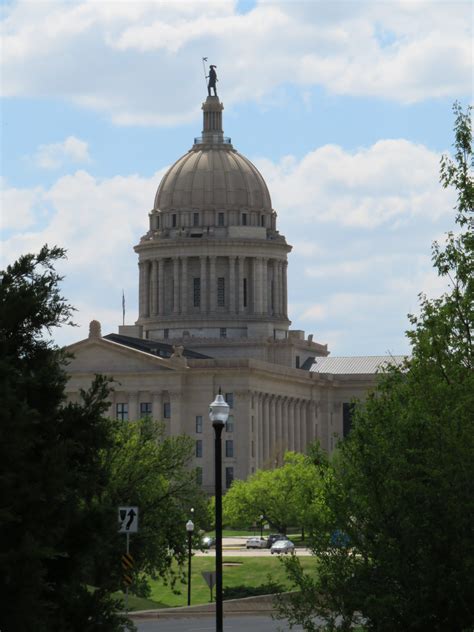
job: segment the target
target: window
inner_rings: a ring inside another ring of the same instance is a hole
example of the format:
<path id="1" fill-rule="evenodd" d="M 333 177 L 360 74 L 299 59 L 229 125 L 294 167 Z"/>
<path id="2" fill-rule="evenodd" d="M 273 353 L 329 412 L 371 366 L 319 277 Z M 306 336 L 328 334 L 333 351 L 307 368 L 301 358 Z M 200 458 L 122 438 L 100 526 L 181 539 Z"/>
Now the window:
<path id="1" fill-rule="evenodd" d="M 156 219 L 156 229 L 159 229 L 160 227 L 160 218 L 157 214 Z"/>
<path id="2" fill-rule="evenodd" d="M 202 467 L 197 467 L 196 470 L 196 482 L 198 485 L 202 485 L 203 477 L 203 471 Z"/>
<path id="3" fill-rule="evenodd" d="M 354 413 L 354 403 L 343 403 L 343 437 L 347 437 L 350 432 L 352 428 L 353 417 Z"/>
<path id="4" fill-rule="evenodd" d="M 226 338 L 227 336 L 227 328 L 220 328 L 220 338 Z"/>
<path id="5" fill-rule="evenodd" d="M 219 212 L 218 215 L 218 226 L 224 226 L 224 214 L 223 212 Z"/>
<path id="6" fill-rule="evenodd" d="M 243 306 L 246 307 L 247 307 L 247 280 L 245 277 L 243 280 Z"/>
<path id="7" fill-rule="evenodd" d="M 247 224 L 247 213 L 242 213 L 242 225 L 246 226 Z"/>
<path id="8" fill-rule="evenodd" d="M 225 278 L 223 277 L 218 277 L 217 282 L 217 304 L 220 308 L 225 306 Z"/>
<path id="9" fill-rule="evenodd" d="M 177 216 L 176 214 L 172 214 L 172 227 L 176 227 L 177 225 Z"/>
<path id="10" fill-rule="evenodd" d="M 123 421 L 128 420 L 128 403 L 117 403 L 116 406 L 116 418 Z"/>
<path id="11" fill-rule="evenodd" d="M 261 226 L 264 227 L 265 227 L 265 217 L 263 214 L 261 217 Z"/>
<path id="12" fill-rule="evenodd" d="M 142 417 L 151 416 L 152 412 L 152 403 L 150 402 L 141 402 L 140 405 L 140 416 Z"/>
<path id="13" fill-rule="evenodd" d="M 166 328 L 164 330 L 164 339 L 168 339 L 169 337 L 169 330 L 170 329 Z"/>
<path id="14" fill-rule="evenodd" d="M 199 226 L 199 213 L 193 213 L 193 226 Z"/>
<path id="15" fill-rule="evenodd" d="M 172 418 L 171 417 L 171 403 L 169 402 L 164 402 L 163 405 L 163 418 L 168 419 Z"/>
<path id="16" fill-rule="evenodd" d="M 200 307 L 201 293 L 201 279 L 199 278 L 193 278 L 193 303 L 194 307 Z"/>
<path id="17" fill-rule="evenodd" d="M 230 433 L 234 431 L 234 419 L 233 415 L 229 415 L 229 416 L 226 423 L 226 432 Z"/>
<path id="18" fill-rule="evenodd" d="M 225 470 L 225 475 L 226 487 L 228 490 L 231 486 L 234 479 L 234 468 L 232 467 L 226 467 Z"/>
<path id="19" fill-rule="evenodd" d="M 198 433 L 202 433 L 203 429 L 203 420 L 202 416 L 196 416 L 195 421 L 195 432 Z"/>
<path id="20" fill-rule="evenodd" d="M 252 439 L 251 444 L 251 457 L 254 458 L 255 456 L 254 442 Z"/>
<path id="21" fill-rule="evenodd" d="M 196 440 L 195 445 L 195 456 L 198 458 L 202 458 L 203 453 L 203 449 L 202 440 Z"/>
<path id="22" fill-rule="evenodd" d="M 233 444 L 233 440 L 231 439 L 225 441 L 225 456 L 230 458 L 234 456 Z"/>
<path id="23" fill-rule="evenodd" d="M 255 428 L 254 417 L 252 414 L 251 419 L 251 430 L 253 434 L 255 430 Z"/>
<path id="24" fill-rule="evenodd" d="M 225 399 L 231 410 L 234 406 L 234 397 L 233 393 L 226 393 L 225 395 Z"/>
<path id="25" fill-rule="evenodd" d="M 295 363 L 296 368 L 300 368 L 300 357 L 301 356 L 297 355 L 296 354 Z"/>

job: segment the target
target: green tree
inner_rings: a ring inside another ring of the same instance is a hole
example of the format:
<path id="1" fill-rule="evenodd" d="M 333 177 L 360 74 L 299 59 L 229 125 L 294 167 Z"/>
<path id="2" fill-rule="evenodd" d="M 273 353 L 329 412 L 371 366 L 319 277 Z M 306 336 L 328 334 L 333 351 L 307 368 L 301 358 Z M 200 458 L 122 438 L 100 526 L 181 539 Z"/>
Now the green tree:
<path id="1" fill-rule="evenodd" d="M 61 279 L 54 269 L 55 262 L 65 256 L 64 250 L 44 246 L 38 255 L 25 255 L 0 274 L 0 375 L 2 403 L 0 410 L 0 589 L 1 596 L 0 627 L 4 631 L 107 630 L 118 629 L 125 621 L 115 614 L 115 605 L 109 594 L 101 590 L 89 592 L 86 585 L 100 541 L 106 537 L 102 511 L 95 501 L 108 482 L 108 476 L 99 454 L 112 446 L 110 422 L 103 417 L 108 387 L 105 379 L 97 377 L 81 404 L 65 404 L 64 397 L 66 355 L 43 337 L 54 327 L 71 322 L 72 308 L 60 294 L 58 286 Z"/>
<path id="2" fill-rule="evenodd" d="M 246 526 L 260 522 L 260 516 L 269 524 L 272 529 L 285 534 L 289 526 L 304 526 L 307 519 L 307 508 L 318 491 L 319 471 L 311 458 L 305 455 L 291 452 L 286 452 L 282 466 L 271 470 L 259 470 L 245 481 L 235 481 L 223 500 L 223 511 L 225 523 L 235 526 Z"/>
<path id="3" fill-rule="evenodd" d="M 357 411 L 353 432 L 340 446 L 325 485 L 325 512 L 313 512 L 312 547 L 318 558 L 318 578 L 314 581 L 304 575 L 295 559 L 288 564 L 289 575 L 301 592 L 288 604 L 281 604 L 281 613 L 302 624 L 305 630 L 335 629 L 338 615 L 338 629 L 349 630 L 354 623 L 363 621 L 365 629 L 379 632 L 404 630 L 435 632 L 472 630 L 474 623 L 474 540 L 472 521 L 474 512 L 474 384 L 472 339 L 474 318 L 474 227 L 473 223 L 474 187 L 472 176 L 472 137 L 470 107 L 466 113 L 455 103 L 455 158 L 443 157 L 441 164 L 441 182 L 444 187 L 454 186 L 458 195 L 456 209 L 457 234 L 449 233 L 445 245 L 433 245 L 433 263 L 439 274 L 447 279 L 448 291 L 434 301 L 420 294 L 420 315 L 410 317 L 412 328 L 408 333 L 413 354 L 402 369 L 390 368 L 380 379 L 376 390 Z M 327 623 L 316 625 L 313 617 L 317 614 Z"/>

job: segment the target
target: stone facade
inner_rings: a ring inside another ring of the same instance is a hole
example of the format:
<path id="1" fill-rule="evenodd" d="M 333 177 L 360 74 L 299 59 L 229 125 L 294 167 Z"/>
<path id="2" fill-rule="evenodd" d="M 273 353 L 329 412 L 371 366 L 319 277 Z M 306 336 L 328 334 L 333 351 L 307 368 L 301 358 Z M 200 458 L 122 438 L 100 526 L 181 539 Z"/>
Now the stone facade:
<path id="1" fill-rule="evenodd" d="M 69 364 L 68 397 L 76 399 L 80 389 L 88 387 L 95 372 L 107 374 L 116 380 L 109 411 L 111 416 L 132 420 L 148 414 L 163 422 L 168 435 L 187 434 L 195 440 L 195 465 L 205 490 L 213 491 L 213 430 L 208 417 L 209 405 L 221 386 L 232 411 L 223 435 L 223 481 L 228 487 L 233 478 L 243 479 L 258 469 L 279 466 L 286 450 L 305 451 L 309 443 L 317 439 L 329 453 L 350 428 L 350 402 L 354 397 L 363 398 L 374 383 L 376 364 L 370 371 L 339 374 L 319 372 L 316 361 L 329 355 L 327 346 L 305 337 L 304 332 L 291 330 L 288 317 L 287 256 L 291 247 L 277 229 L 277 216 L 263 177 L 249 160 L 237 152 L 222 131 L 223 106 L 217 97 L 208 97 L 203 106 L 203 131 L 190 150 L 171 167 L 160 183 L 149 218 L 149 229 L 135 248 L 139 262 L 139 314 L 135 325 L 119 327 L 119 333 L 101 337 L 100 324 L 93 320 L 89 338 L 68 347 L 75 357 Z"/>

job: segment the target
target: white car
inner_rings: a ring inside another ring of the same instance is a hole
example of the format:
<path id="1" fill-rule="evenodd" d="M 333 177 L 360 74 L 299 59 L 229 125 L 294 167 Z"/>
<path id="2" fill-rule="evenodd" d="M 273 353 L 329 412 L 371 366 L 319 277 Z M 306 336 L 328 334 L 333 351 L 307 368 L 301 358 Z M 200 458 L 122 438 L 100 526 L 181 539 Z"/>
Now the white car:
<path id="1" fill-rule="evenodd" d="M 295 547 L 294 543 L 289 540 L 279 540 L 274 542 L 270 550 L 271 554 L 278 553 L 276 554 L 283 553 L 294 553 Z"/>
<path id="2" fill-rule="evenodd" d="M 256 537 L 251 537 L 247 539 L 246 543 L 246 547 L 247 549 L 254 548 L 256 549 L 267 548 L 267 542 L 264 538 Z"/>

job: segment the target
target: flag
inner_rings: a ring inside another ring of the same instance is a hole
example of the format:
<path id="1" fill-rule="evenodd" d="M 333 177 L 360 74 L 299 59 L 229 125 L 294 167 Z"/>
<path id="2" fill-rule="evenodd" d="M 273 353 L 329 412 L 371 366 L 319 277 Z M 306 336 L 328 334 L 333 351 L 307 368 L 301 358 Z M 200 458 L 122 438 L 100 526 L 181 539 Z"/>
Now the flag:
<path id="1" fill-rule="evenodd" d="M 125 325 L 125 299 L 124 290 L 122 290 L 122 303 L 123 321 L 123 325 Z"/>

